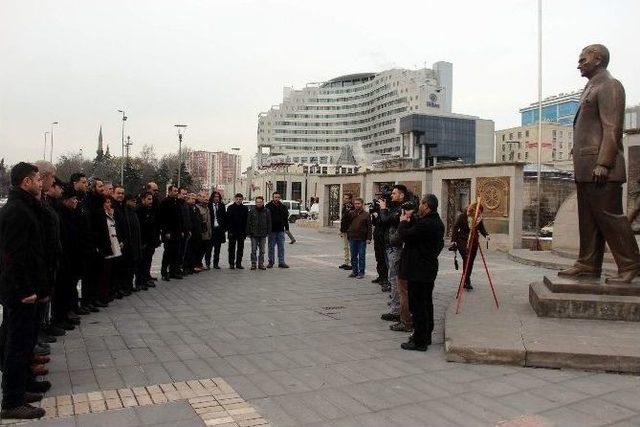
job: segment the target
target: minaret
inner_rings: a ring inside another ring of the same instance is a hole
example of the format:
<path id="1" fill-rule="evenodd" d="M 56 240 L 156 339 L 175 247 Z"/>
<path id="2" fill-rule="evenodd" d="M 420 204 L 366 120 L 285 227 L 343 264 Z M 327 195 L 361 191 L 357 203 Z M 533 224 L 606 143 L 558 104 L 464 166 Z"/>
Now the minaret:
<path id="1" fill-rule="evenodd" d="M 96 152 L 97 154 L 97 160 L 101 160 L 103 158 L 104 154 L 103 147 L 103 143 L 102 126 L 100 126 L 98 138 L 98 148 Z"/>

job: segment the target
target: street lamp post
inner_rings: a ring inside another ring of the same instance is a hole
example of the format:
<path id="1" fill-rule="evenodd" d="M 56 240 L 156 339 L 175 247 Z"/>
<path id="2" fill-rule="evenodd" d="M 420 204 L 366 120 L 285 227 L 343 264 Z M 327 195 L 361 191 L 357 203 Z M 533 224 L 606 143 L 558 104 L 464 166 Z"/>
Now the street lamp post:
<path id="1" fill-rule="evenodd" d="M 45 131 L 44 134 L 44 141 L 43 156 L 43 160 L 46 160 L 46 152 L 47 136 L 50 132 L 49 131 Z"/>
<path id="2" fill-rule="evenodd" d="M 177 128 L 178 134 L 178 140 L 179 144 L 178 149 L 178 165 L 177 182 L 177 186 L 180 187 L 181 185 L 181 180 L 182 152 L 181 150 L 183 134 L 187 125 L 183 124 L 175 124 L 177 125 L 173 125 Z"/>
<path id="3" fill-rule="evenodd" d="M 53 163 L 53 156 L 54 136 L 54 125 L 58 125 L 59 124 L 58 121 L 55 121 L 51 123 L 51 127 L 50 136 L 51 134 L 50 143 L 50 162 Z"/>
<path id="4" fill-rule="evenodd" d="M 237 175 L 238 163 L 239 155 L 234 155 L 234 159 L 233 182 L 233 193 L 234 197 L 236 193 L 236 183 Z M 232 147 L 231 150 L 237 152 L 241 151 L 239 147 Z"/>
<path id="5" fill-rule="evenodd" d="M 124 137 L 125 121 L 128 119 L 124 110 L 116 110 L 122 114 L 121 138 L 121 143 L 122 159 L 120 175 L 121 175 L 121 185 L 125 186 L 124 185 L 124 156 L 125 146 Z"/>
<path id="6" fill-rule="evenodd" d="M 537 198 L 536 221 L 536 250 L 540 250 L 540 240 L 541 194 L 541 167 L 542 145 L 542 61 L 542 0 L 538 0 L 538 133 L 537 156 Z"/>

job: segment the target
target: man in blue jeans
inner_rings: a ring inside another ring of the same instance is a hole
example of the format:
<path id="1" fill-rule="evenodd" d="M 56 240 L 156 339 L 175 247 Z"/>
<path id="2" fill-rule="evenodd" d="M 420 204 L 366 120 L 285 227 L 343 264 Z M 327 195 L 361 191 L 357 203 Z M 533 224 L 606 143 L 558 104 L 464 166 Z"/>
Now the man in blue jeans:
<path id="1" fill-rule="evenodd" d="M 349 217 L 349 223 L 347 231 L 347 235 L 349 242 L 351 257 L 352 273 L 348 276 L 351 278 L 363 279 L 365 274 L 366 245 L 371 243 L 372 235 L 372 227 L 371 218 L 368 212 L 364 210 L 364 200 L 361 198 L 356 198 L 353 203 L 354 209 L 348 213 Z"/>
<path id="2" fill-rule="evenodd" d="M 272 201 L 265 206 L 270 210 L 271 218 L 271 231 L 268 240 L 268 263 L 267 268 L 273 268 L 275 257 L 275 247 L 278 246 L 278 268 L 289 268 L 285 261 L 285 231 L 289 231 L 289 224 L 288 220 L 289 216 L 288 208 L 281 202 L 281 194 L 277 191 L 272 194 Z"/>

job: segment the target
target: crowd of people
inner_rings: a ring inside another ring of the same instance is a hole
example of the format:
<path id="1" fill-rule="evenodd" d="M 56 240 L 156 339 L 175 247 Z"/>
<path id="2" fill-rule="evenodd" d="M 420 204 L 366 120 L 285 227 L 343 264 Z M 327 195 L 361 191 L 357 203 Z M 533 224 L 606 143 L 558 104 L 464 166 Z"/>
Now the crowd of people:
<path id="1" fill-rule="evenodd" d="M 398 184 L 388 193 L 383 194 L 366 210 L 363 198 L 353 198 L 351 194 L 344 194 L 340 225 L 340 232 L 344 248 L 344 262 L 339 268 L 351 271 L 349 278 L 364 279 L 366 248 L 373 241 L 378 276 L 372 281 L 381 285 L 381 291 L 390 293 L 388 304 L 389 311 L 381 315 L 382 320 L 394 322 L 389 326 L 392 331 L 412 332 L 407 342 L 402 343 L 401 348 L 407 350 L 426 351 L 431 342 L 434 320 L 432 293 L 439 268 L 438 257 L 444 246 L 444 225 L 438 213 L 438 198 L 430 193 L 418 200 L 404 185 Z M 463 288 L 468 291 L 473 289 L 470 279 L 473 265 L 478 248 L 478 233 L 489 238 L 481 218 L 482 206 L 472 205 L 460 213 L 452 229 L 452 244 L 450 250 L 459 252 L 463 260 Z"/>
<path id="2" fill-rule="evenodd" d="M 294 240 L 289 229 L 289 211 L 276 191 L 268 203 L 260 196 L 255 198 L 255 207 L 249 210 L 241 193 L 235 195 L 233 204 L 226 208 L 219 192 L 195 194 L 173 185 L 168 187 L 166 196 L 161 199 L 157 184 L 150 181 L 138 195 L 127 194 L 122 186 L 80 173 L 72 174 L 67 184 L 59 180 L 52 163 L 41 161 L 34 164 L 20 162 L 11 169 L 11 188 L 7 203 L 0 211 L 0 300 L 3 317 L 0 329 L 0 368 L 3 372 L 1 418 L 30 419 L 43 417 L 46 410 L 30 405 L 41 400 L 52 384 L 40 377 L 49 373 L 45 365 L 50 361 L 50 344 L 81 324 L 81 317 L 106 309 L 114 301 L 156 286 L 157 278 L 151 275 L 152 259 L 157 248 L 163 244 L 161 278 L 166 281 L 179 280 L 188 275 L 219 268 L 221 244 L 228 240 L 228 259 L 230 269 L 243 269 L 244 242 L 248 237 L 251 242 L 251 269 L 290 268 L 285 261 L 285 233 Z"/>

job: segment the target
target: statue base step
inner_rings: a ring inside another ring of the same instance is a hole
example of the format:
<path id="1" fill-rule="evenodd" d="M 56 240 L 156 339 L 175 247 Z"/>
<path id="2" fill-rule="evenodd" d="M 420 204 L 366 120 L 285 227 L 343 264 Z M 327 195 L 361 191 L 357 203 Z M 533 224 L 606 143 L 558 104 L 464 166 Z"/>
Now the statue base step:
<path id="1" fill-rule="evenodd" d="M 640 322 L 640 286 L 634 284 L 622 285 L 605 284 L 602 280 L 593 279 L 587 280 L 576 280 L 561 278 L 551 280 L 545 276 L 542 282 L 532 283 L 529 288 L 529 301 L 536 314 L 541 317 L 606 320 L 627 321 Z"/>

